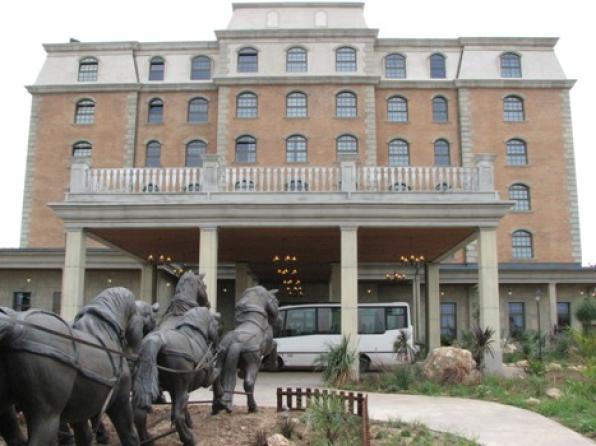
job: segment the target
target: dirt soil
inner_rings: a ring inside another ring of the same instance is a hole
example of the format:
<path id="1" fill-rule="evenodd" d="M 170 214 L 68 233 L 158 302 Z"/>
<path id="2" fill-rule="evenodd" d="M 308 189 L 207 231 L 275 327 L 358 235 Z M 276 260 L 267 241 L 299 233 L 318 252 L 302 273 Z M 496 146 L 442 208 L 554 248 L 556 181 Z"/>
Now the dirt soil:
<path id="1" fill-rule="evenodd" d="M 193 430 L 199 445 L 210 446 L 236 446 L 253 445 L 258 431 L 265 431 L 269 435 L 279 431 L 277 424 L 277 414 L 274 408 L 261 408 L 258 413 L 248 414 L 245 406 L 234 407 L 233 414 L 221 413 L 213 417 L 210 412 L 211 407 L 204 405 L 191 405 L 189 409 L 194 423 Z M 154 411 L 148 417 L 149 432 L 154 436 L 169 431 L 171 427 L 169 406 L 154 407 Z M 176 446 L 181 445 L 176 432 L 166 437 L 156 441 L 156 446 Z M 106 423 L 110 433 L 111 445 L 119 445 L 116 433 L 113 430 L 111 424 Z"/>

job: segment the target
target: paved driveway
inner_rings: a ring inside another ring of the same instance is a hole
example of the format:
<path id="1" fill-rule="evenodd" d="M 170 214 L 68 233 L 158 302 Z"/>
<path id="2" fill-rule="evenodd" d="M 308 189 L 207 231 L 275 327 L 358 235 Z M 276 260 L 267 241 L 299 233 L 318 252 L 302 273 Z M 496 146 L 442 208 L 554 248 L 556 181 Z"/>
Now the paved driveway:
<path id="1" fill-rule="evenodd" d="M 421 422 L 433 430 L 449 432 L 472 438 L 484 445 L 491 446 L 585 446 L 594 446 L 596 443 L 549 419 L 533 412 L 511 406 L 490 402 L 461 398 L 369 393 L 369 410 L 371 418 L 378 420 L 401 420 L 407 422 Z M 276 407 L 276 387 L 321 387 L 320 374 L 309 372 L 287 372 L 271 373 L 261 372 L 258 377 L 256 388 L 256 402 L 262 406 Z M 202 389 L 191 394 L 191 400 L 206 399 L 211 398 L 211 392 Z M 236 395 L 234 401 L 237 406 L 245 404 L 245 397 Z M 237 390 L 242 390 L 242 383 L 238 379 Z"/>

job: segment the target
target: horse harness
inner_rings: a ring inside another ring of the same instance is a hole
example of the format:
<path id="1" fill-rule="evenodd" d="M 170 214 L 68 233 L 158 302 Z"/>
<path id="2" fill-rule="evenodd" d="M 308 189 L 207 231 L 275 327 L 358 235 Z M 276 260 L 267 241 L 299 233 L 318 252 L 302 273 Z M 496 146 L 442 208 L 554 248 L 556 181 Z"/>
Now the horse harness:
<path id="1" fill-rule="evenodd" d="M 90 333 L 99 343 L 99 346 L 80 338 L 76 337 L 72 327 L 60 316 L 48 311 L 40 310 L 30 310 L 22 319 L 18 318 L 10 318 L 17 326 L 13 340 L 10 344 L 9 349 L 15 351 L 21 351 L 51 358 L 75 369 L 82 375 L 91 380 L 111 388 L 119 381 L 122 372 L 123 362 L 122 354 L 120 357 L 120 363 L 117 368 L 111 353 L 119 353 L 109 348 L 108 348 L 103 340 L 94 334 Z M 106 378 L 91 370 L 82 366 L 80 362 L 80 353 L 77 345 L 79 343 L 103 350 L 108 354 L 112 368 L 114 376 L 110 378 Z M 29 339 L 23 337 L 25 327 L 34 329 L 54 335 L 71 341 L 72 349 L 72 354 L 66 353 L 59 348 Z M 42 314 L 53 317 L 62 323 L 68 331 L 68 335 L 27 321 L 26 318 L 35 314 Z M 109 325 L 114 328 L 113 322 L 109 322 L 102 318 Z M 8 314 L 0 309 L 1 313 Z"/>
<path id="2" fill-rule="evenodd" d="M 165 348 L 162 349 L 161 353 L 165 355 L 181 357 L 193 364 L 193 368 L 192 372 L 173 369 L 163 366 L 158 365 L 158 368 L 163 371 L 174 373 L 192 373 L 197 372 L 207 363 L 213 365 L 216 359 L 212 352 L 212 345 L 207 334 L 199 327 L 186 321 L 183 321 L 176 325 L 174 331 L 180 334 L 187 342 L 191 352 L 196 348 L 200 349 L 197 341 L 188 334 L 178 329 L 187 327 L 199 334 L 204 339 L 206 347 L 205 351 L 199 360 L 197 361 L 193 355 L 183 351 Z M 160 337 L 163 343 L 165 344 L 164 332 L 158 331 L 157 333 Z"/>

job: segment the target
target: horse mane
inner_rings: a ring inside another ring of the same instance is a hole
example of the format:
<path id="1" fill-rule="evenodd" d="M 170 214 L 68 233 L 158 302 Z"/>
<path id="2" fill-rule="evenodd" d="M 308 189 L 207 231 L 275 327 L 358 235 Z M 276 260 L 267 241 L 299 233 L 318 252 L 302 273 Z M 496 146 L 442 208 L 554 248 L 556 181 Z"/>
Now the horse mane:
<path id="1" fill-rule="evenodd" d="M 164 315 L 182 316 L 187 311 L 193 308 L 201 306 L 206 306 L 208 302 L 197 302 L 197 298 L 199 290 L 199 284 L 202 280 L 201 276 L 197 275 L 191 271 L 186 271 L 180 278 L 176 286 L 173 298 L 166 310 Z"/>
<path id="2" fill-rule="evenodd" d="M 118 325 L 122 333 L 125 331 L 125 326 L 128 320 L 136 310 L 135 296 L 129 289 L 122 287 L 112 287 L 104 290 L 97 295 L 89 304 L 84 306 L 75 317 L 75 323 L 83 316 L 88 313 L 99 313 L 105 318 Z"/>

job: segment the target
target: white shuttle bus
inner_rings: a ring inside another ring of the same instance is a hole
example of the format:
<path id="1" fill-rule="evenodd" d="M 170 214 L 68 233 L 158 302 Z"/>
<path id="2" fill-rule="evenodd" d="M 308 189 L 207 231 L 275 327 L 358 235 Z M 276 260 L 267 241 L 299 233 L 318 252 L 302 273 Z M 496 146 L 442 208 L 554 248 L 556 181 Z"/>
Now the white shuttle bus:
<path id="1" fill-rule="evenodd" d="M 341 343 L 341 312 L 339 304 L 323 303 L 280 307 L 280 314 L 283 322 L 281 328 L 275 335 L 278 354 L 278 369 L 286 367 L 312 367 L 317 357 L 331 345 Z M 411 346 L 413 337 L 409 305 L 401 302 L 383 303 L 359 304 L 358 313 L 360 367 L 362 371 L 383 366 L 397 364 L 401 359 L 393 351 L 393 345 L 400 332 L 406 332 Z"/>

